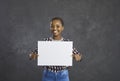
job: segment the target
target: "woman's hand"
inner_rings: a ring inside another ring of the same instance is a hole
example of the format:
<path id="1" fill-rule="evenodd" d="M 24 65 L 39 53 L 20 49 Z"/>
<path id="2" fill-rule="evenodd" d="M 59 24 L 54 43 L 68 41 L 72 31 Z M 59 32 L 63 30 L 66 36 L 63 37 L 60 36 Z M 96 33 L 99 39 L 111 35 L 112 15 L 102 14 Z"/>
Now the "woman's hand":
<path id="1" fill-rule="evenodd" d="M 73 54 L 73 58 L 77 61 L 81 61 L 82 57 L 82 54 Z"/>
<path id="2" fill-rule="evenodd" d="M 33 52 L 29 54 L 29 58 L 30 60 L 34 60 L 37 59 L 38 55 L 39 54 L 37 54 Z"/>

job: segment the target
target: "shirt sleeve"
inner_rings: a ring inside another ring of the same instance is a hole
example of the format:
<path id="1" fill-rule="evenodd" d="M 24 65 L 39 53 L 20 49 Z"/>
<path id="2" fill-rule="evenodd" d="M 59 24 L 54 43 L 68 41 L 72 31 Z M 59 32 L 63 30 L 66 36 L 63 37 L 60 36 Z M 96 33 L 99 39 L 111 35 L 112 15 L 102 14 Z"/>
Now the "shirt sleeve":
<path id="1" fill-rule="evenodd" d="M 73 54 L 79 54 L 80 56 L 80 52 L 75 48 L 73 48 L 73 52 L 72 50 Z"/>
<path id="2" fill-rule="evenodd" d="M 36 54 L 38 54 L 38 48 L 37 48 L 32 51 L 32 52 Z"/>

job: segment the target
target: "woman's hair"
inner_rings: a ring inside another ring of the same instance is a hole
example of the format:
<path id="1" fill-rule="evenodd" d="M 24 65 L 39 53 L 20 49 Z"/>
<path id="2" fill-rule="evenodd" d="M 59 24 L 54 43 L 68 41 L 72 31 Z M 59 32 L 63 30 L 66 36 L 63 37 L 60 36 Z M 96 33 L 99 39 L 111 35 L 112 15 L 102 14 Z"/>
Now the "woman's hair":
<path id="1" fill-rule="evenodd" d="M 64 22 L 63 22 L 62 18 L 58 17 L 55 17 L 51 19 L 51 21 L 58 20 L 61 22 L 62 26 L 64 26 Z"/>

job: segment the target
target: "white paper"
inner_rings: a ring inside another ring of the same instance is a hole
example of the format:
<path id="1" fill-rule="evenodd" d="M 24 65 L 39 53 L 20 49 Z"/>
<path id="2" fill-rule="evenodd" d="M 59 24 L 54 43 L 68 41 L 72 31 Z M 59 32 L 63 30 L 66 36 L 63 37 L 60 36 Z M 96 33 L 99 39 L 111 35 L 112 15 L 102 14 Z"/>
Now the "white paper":
<path id="1" fill-rule="evenodd" d="M 73 42 L 71 41 L 38 41 L 38 56 L 39 54 L 38 59 L 38 66 L 72 66 L 72 52 L 73 48 L 72 50 L 73 46 Z"/>

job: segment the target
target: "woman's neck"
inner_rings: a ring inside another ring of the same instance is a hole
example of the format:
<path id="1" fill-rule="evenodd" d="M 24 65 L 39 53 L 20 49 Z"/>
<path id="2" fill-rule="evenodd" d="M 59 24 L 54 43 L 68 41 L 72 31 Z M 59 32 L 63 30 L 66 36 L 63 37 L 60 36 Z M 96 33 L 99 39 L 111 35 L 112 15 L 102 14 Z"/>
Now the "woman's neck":
<path id="1" fill-rule="evenodd" d="M 60 36 L 53 36 L 53 39 L 56 40 L 61 40 L 62 38 L 61 34 Z"/>

